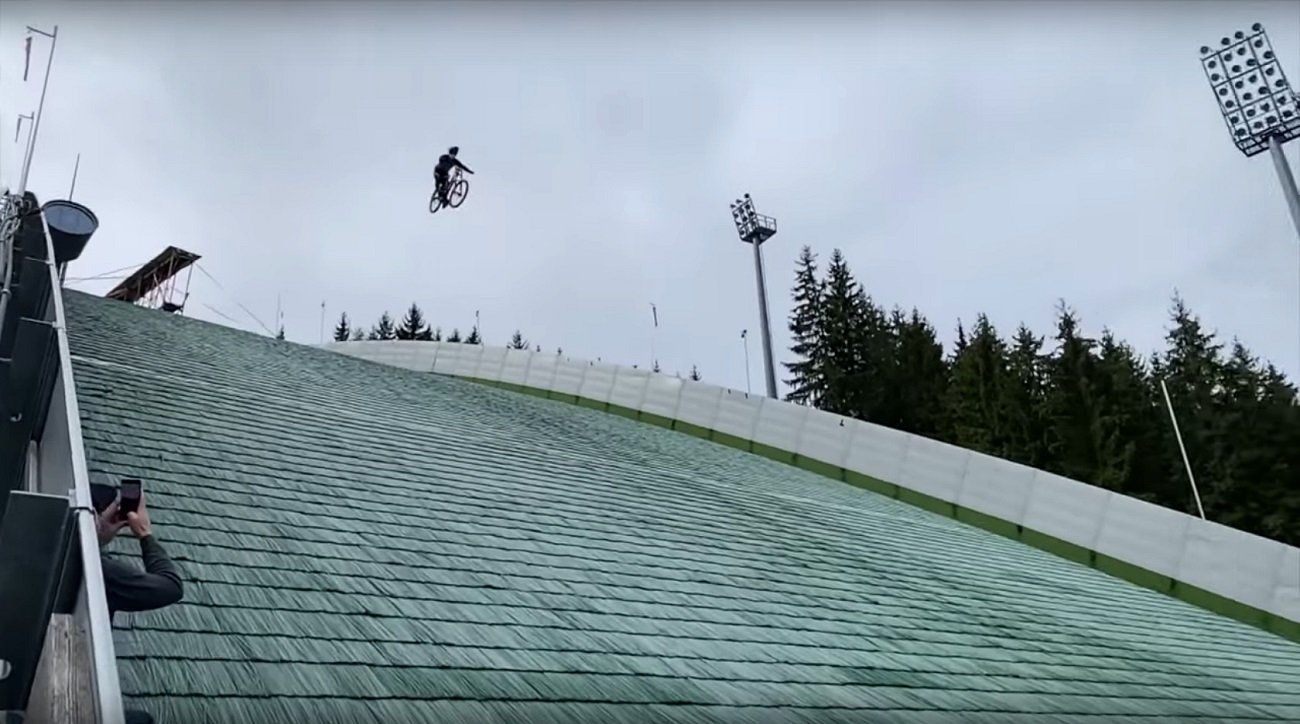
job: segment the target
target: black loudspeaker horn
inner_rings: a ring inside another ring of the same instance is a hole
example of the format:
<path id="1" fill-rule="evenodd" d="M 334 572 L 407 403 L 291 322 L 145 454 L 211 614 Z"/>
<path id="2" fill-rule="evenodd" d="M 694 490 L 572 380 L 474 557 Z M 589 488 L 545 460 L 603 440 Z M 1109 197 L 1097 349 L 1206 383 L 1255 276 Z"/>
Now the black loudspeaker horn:
<path id="1" fill-rule="evenodd" d="M 56 264 L 62 265 L 79 258 L 98 227 L 98 218 L 89 208 L 69 200 L 53 200 L 44 204 L 42 208 L 53 245 Z"/>

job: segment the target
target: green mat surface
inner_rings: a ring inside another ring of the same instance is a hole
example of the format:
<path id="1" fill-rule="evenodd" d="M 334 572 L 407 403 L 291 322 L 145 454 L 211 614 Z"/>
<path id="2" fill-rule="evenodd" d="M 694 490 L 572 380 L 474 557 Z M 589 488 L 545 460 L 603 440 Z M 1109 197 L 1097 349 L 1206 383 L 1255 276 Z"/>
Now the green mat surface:
<path id="1" fill-rule="evenodd" d="M 150 709 L 162 724 L 598 722 L 1055 722 L 1300 720 L 1300 645 L 1021 544 L 858 488 L 693 437 L 591 410 L 429 374 L 410 372 L 65 290 L 78 395 L 91 474 L 143 477 L 158 536 L 184 570 L 186 601 L 158 612 L 118 616 L 115 639 L 127 705 Z M 116 544 L 124 556 L 137 553 L 130 539 Z"/>

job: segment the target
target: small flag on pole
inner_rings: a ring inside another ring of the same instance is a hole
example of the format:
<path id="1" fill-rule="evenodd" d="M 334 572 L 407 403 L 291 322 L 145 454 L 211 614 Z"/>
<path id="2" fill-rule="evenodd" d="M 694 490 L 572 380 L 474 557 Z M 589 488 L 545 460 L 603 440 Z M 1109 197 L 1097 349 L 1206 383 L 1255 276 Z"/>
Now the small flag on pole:
<path id="1" fill-rule="evenodd" d="M 656 329 L 658 326 L 657 311 L 657 307 L 652 303 L 651 303 L 654 326 Z"/>
<path id="2" fill-rule="evenodd" d="M 30 35 L 25 38 L 25 61 L 23 79 L 24 82 L 28 80 L 32 42 L 32 38 Z"/>

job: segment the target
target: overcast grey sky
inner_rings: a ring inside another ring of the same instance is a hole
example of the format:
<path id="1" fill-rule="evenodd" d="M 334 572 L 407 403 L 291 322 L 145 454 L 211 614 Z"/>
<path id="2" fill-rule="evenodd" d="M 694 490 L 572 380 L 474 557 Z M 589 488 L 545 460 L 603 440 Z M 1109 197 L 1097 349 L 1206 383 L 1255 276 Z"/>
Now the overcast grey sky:
<path id="1" fill-rule="evenodd" d="M 317 343 L 322 300 L 330 327 L 342 309 L 368 327 L 385 308 L 397 316 L 414 299 L 442 328 L 470 328 L 479 309 L 489 343 L 502 344 L 516 327 L 548 349 L 621 363 L 649 363 L 652 301 L 659 307 L 658 353 L 666 372 L 699 366 L 706 380 L 744 389 L 741 330 L 748 327 L 754 389 L 762 380 L 750 249 L 736 240 L 726 203 L 748 190 L 781 231 L 765 248 L 779 359 L 784 359 L 793 260 L 804 243 L 825 257 L 838 246 L 877 302 L 919 307 L 949 340 L 956 322 L 985 311 L 1005 333 L 1022 320 L 1047 333 L 1060 296 L 1076 307 L 1090 333 L 1106 324 L 1145 353 L 1162 344 L 1169 295 L 1176 286 L 1209 324 L 1300 377 L 1300 248 L 1267 154 L 1247 160 L 1232 145 L 1198 64 L 1198 47 L 1255 21 L 1265 23 L 1292 82 L 1300 82 L 1300 1 L 967 3 L 805 2 L 516 3 L 380 2 L 1 2 L 0 33 L 0 177 L 16 186 L 22 151 L 13 141 L 15 117 L 36 107 L 48 44 L 34 42 L 31 81 L 22 83 L 24 25 L 61 29 L 30 185 L 42 199 L 66 195 L 77 152 L 83 155 L 75 198 L 97 211 L 102 228 L 68 276 L 81 279 L 143 262 L 171 243 L 198 253 L 220 286 L 195 273 L 189 314 L 257 330 L 237 300 L 272 327 L 279 294 L 290 340 Z M 428 215 L 431 166 L 451 143 L 477 173 L 461 209 Z M 71 284 L 101 294 L 115 279 Z M 1300 171 L 1300 143 L 1288 154 Z"/>

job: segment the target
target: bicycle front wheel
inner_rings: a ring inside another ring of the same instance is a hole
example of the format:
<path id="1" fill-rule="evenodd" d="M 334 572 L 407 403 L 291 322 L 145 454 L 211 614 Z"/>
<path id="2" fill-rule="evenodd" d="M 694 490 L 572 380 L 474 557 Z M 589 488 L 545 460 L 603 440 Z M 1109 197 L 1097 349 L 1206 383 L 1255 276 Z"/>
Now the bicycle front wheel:
<path id="1" fill-rule="evenodd" d="M 457 208 L 463 203 L 467 196 L 468 192 L 468 184 L 466 180 L 460 179 L 453 185 L 448 194 L 448 205 L 453 208 Z"/>

